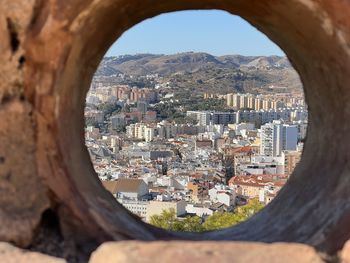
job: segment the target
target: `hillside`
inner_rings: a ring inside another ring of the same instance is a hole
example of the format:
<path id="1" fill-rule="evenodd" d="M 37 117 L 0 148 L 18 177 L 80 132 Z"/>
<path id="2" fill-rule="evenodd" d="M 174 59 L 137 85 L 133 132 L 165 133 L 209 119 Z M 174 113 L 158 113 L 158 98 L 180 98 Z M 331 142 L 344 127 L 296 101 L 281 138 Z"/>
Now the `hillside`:
<path id="1" fill-rule="evenodd" d="M 268 89 L 271 85 L 286 87 L 293 90 L 299 90 L 302 88 L 298 75 L 292 67 L 286 57 L 274 56 L 245 56 L 237 55 L 215 56 L 205 53 L 200 53 L 188 52 L 171 55 L 137 54 L 139 55 L 127 55 L 115 57 L 107 57 L 103 59 L 96 73 L 96 76 L 103 77 L 109 77 L 113 75 L 122 73 L 135 76 L 141 76 L 151 74 L 158 74 L 171 82 L 175 86 L 184 88 L 197 89 L 204 91 L 210 89 L 219 92 L 224 92 L 233 90 L 240 91 L 253 91 L 257 88 Z"/>

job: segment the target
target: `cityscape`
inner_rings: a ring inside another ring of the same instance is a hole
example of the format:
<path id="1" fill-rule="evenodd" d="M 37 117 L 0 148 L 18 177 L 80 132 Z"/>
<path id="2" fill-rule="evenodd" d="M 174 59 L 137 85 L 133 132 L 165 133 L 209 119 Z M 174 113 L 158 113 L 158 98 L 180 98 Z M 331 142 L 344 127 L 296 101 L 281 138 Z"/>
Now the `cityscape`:
<path id="1" fill-rule="evenodd" d="M 308 117 L 307 107 L 301 90 L 286 91 L 286 88 L 275 86 L 272 92 L 264 90 L 260 93 L 243 93 L 237 92 L 223 93 L 197 92 L 189 94 L 172 85 L 172 81 L 156 74 L 134 76 L 125 74 L 117 74 L 106 79 L 95 76 L 86 99 L 85 117 L 86 121 L 85 141 L 94 167 L 103 185 L 115 198 L 119 203 L 146 222 L 169 229 L 169 225 L 159 223 L 162 217 L 169 216 L 177 222 L 192 220 L 197 222 L 196 227 L 183 228 L 179 227 L 170 229 L 182 231 L 198 231 L 218 229 L 245 220 L 273 200 L 287 181 L 300 159 L 306 134 Z M 228 219 L 220 226 L 209 226 L 211 218 L 220 216 L 236 215 L 245 207 L 249 208 L 249 214 L 239 218 Z M 131 79 L 143 82 L 143 87 L 129 85 Z"/>
<path id="2" fill-rule="evenodd" d="M 92 1 L 88 0 L 60 1 L 3 0 L 0 4 L 0 54 L 2 61 L 0 68 L 0 193 L 0 262 L 91 263 L 176 263 L 180 262 L 229 263 L 350 263 L 350 179 L 349 157 L 350 40 L 350 1 L 297 0 L 293 1 L 176 1 Z"/>

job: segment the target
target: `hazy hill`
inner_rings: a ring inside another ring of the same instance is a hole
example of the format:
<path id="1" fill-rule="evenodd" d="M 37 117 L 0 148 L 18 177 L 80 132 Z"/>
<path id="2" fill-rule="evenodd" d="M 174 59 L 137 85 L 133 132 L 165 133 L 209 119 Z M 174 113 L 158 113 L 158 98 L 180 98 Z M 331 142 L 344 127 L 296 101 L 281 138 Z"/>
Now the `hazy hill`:
<path id="1" fill-rule="evenodd" d="M 291 68 L 288 59 L 285 57 L 273 56 L 266 57 L 262 56 L 247 56 L 235 55 L 221 56 L 217 57 L 206 53 L 199 53 L 190 52 L 171 55 L 157 55 L 149 54 L 129 55 L 114 57 L 108 57 L 104 58 L 96 74 L 106 76 L 120 72 L 131 75 L 144 75 L 157 73 L 163 75 L 167 75 L 180 72 L 193 72 L 202 68 L 214 66 L 220 68 L 237 69 L 243 67 L 254 67 L 258 69 L 264 69 L 268 68 L 275 69 Z"/>
<path id="2" fill-rule="evenodd" d="M 109 76 L 120 73 L 137 76 L 151 74 L 158 74 L 173 81 L 176 86 L 194 88 L 204 90 L 208 89 L 227 90 L 231 88 L 241 91 L 249 91 L 255 87 L 261 87 L 266 88 L 272 85 L 279 86 L 285 86 L 291 89 L 300 89 L 301 85 L 298 75 L 294 70 L 286 57 L 274 56 L 247 56 L 237 55 L 215 56 L 205 53 L 186 52 L 177 54 L 169 55 L 139 54 L 137 55 L 127 55 L 115 57 L 107 57 L 103 59 L 96 73 L 97 76 Z"/>

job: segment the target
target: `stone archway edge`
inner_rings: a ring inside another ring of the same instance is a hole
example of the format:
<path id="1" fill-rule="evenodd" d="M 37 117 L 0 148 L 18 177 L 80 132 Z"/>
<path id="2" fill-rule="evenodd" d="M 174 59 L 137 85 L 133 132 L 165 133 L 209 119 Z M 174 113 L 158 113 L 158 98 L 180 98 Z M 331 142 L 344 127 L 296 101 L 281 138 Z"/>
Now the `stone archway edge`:
<path id="1" fill-rule="evenodd" d="M 350 170 L 348 164 L 349 159 L 350 103 L 350 2 L 345 0 L 290 0 L 286 1 L 266 0 L 166 0 L 162 1 L 140 0 L 3 0 L 0 4 L 0 142 L 0 240 L 11 242 L 19 246 L 42 250 L 52 254 L 65 252 L 71 255 L 87 255 L 102 242 L 114 240 L 167 240 L 171 239 L 206 240 L 236 240 L 266 242 L 294 242 L 312 245 L 320 252 L 336 254 L 350 237 Z M 302 79 L 309 108 L 310 123 L 302 160 L 289 182 L 276 199 L 267 208 L 247 222 L 233 228 L 201 235 L 172 233 L 156 229 L 141 222 L 113 200 L 112 196 L 103 189 L 95 174 L 84 144 L 83 115 L 85 96 L 95 69 L 109 46 L 126 30 L 138 22 L 161 13 L 187 9 L 221 9 L 239 15 L 263 32 L 285 51 Z M 51 251 L 44 244 L 56 239 L 56 247 Z"/>

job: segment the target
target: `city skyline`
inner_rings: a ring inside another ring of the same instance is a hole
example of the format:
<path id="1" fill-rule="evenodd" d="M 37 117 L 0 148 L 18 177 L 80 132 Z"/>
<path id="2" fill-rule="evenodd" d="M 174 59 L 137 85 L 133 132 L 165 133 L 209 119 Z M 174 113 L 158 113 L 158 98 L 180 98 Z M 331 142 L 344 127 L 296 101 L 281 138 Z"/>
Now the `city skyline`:
<path id="1" fill-rule="evenodd" d="M 173 54 L 187 52 L 204 52 L 217 56 L 238 54 L 248 56 L 268 56 L 272 55 L 285 56 L 283 51 L 263 34 L 240 17 L 232 15 L 226 12 L 217 10 L 197 10 L 195 11 L 188 11 L 174 12 L 160 15 L 150 19 L 145 20 L 126 31 L 110 48 L 105 56 L 131 55 L 148 53 L 157 54 Z"/>

